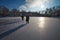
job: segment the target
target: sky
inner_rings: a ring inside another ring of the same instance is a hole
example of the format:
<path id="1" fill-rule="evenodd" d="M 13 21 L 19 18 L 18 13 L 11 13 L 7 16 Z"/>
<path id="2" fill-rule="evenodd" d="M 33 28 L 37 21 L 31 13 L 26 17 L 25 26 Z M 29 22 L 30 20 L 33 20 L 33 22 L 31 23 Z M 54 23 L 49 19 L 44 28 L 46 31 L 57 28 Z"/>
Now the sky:
<path id="1" fill-rule="evenodd" d="M 23 10 L 28 11 L 37 11 L 46 10 L 44 9 L 49 8 L 55 6 L 59 6 L 60 4 L 60 0 L 0 0 L 0 5 L 3 5 L 10 9 L 14 9 L 13 8 L 17 9 L 21 11 Z"/>

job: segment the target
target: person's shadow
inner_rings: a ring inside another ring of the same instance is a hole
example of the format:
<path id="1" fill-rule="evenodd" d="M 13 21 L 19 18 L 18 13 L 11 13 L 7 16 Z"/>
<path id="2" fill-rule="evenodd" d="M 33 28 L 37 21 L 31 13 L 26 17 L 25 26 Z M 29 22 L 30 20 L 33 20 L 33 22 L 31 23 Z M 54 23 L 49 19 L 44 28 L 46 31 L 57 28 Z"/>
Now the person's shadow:
<path id="1" fill-rule="evenodd" d="M 22 27 L 23 27 L 28 24 L 23 24 L 19 26 L 13 29 L 12 29 L 0 34 L 0 39 L 1 39 L 10 34 L 14 32 Z"/>

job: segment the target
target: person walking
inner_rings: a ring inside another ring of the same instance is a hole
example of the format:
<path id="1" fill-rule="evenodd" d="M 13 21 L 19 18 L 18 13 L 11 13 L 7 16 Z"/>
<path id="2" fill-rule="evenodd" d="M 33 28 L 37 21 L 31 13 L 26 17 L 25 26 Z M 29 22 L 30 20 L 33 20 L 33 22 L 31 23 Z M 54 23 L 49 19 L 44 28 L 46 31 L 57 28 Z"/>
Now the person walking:
<path id="1" fill-rule="evenodd" d="M 26 23 L 29 23 L 29 16 L 26 16 Z"/>
<path id="2" fill-rule="evenodd" d="M 24 19 L 24 16 L 21 16 L 23 22 Z"/>

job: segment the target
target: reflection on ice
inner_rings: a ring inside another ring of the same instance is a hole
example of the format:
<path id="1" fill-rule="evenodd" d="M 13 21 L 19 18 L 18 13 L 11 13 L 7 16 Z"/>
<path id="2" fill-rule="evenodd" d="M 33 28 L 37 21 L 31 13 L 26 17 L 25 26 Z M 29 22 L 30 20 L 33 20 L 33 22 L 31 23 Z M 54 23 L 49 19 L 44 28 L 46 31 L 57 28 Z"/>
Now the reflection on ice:
<path id="1" fill-rule="evenodd" d="M 45 18 L 43 17 L 41 17 L 37 20 L 39 20 L 38 25 L 40 28 L 44 28 L 45 20 Z"/>

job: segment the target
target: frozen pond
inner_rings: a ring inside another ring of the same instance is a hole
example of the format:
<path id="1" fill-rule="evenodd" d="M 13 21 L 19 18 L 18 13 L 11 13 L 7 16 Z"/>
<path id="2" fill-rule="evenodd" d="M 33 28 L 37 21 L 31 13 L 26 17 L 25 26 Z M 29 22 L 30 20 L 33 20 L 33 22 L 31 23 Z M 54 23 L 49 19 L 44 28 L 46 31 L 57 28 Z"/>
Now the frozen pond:
<path id="1" fill-rule="evenodd" d="M 11 33 L 0 40 L 60 40 L 60 18 L 56 18 L 48 17 L 30 17 L 30 23 L 28 24 L 25 23 L 25 19 L 24 22 L 19 22 L 23 24 L 27 24 L 25 25 L 19 29 L 15 31 L 12 33 Z M 11 25 L 10 23 L 9 25 L 7 24 L 10 28 L 10 25 L 13 26 L 11 28 L 12 28 L 16 27 L 14 25 L 18 25 L 20 23 L 17 24 L 18 23 L 14 24 L 14 23 Z M 18 18 L 18 22 L 20 20 L 22 20 Z M 15 19 L 17 19 L 16 17 Z M 6 25 L 5 24 L 5 26 L 6 26 Z M 19 26 L 17 26 L 17 27 L 18 27 Z"/>

